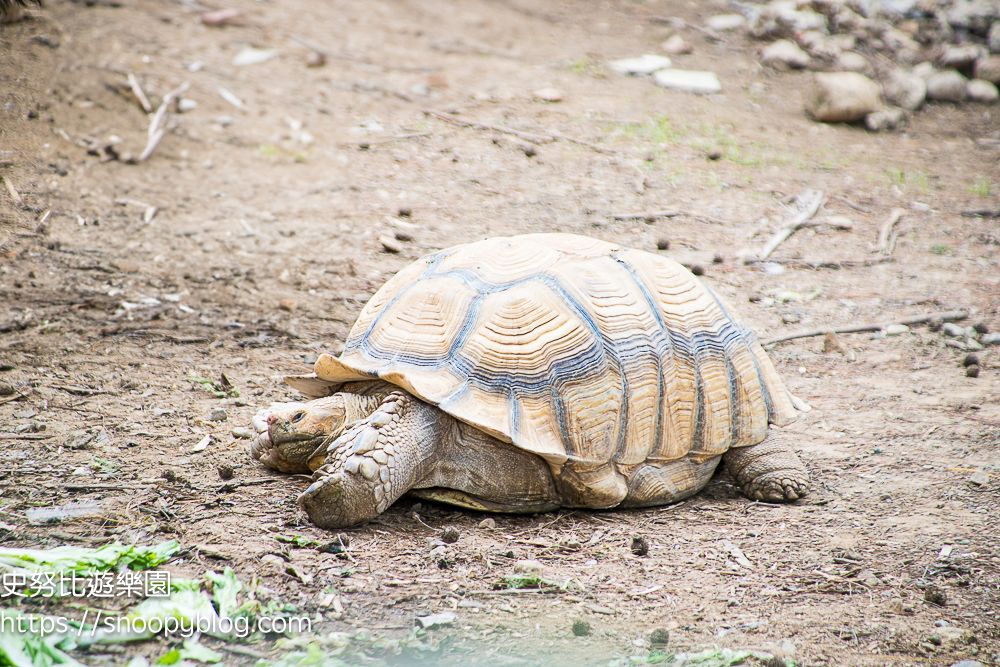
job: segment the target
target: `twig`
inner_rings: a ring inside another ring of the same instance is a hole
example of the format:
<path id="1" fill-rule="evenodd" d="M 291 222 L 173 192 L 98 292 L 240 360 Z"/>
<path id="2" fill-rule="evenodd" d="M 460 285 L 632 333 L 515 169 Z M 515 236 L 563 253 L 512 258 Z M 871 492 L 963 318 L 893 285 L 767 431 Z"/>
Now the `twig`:
<path id="1" fill-rule="evenodd" d="M 428 137 L 434 134 L 431 132 L 422 132 L 395 136 L 383 139 L 377 140 L 357 142 L 356 144 L 347 144 L 350 145 L 355 145 L 363 149 L 376 145 L 391 143 L 408 139 Z"/>
<path id="2" fill-rule="evenodd" d="M 0 439 L 9 440 L 43 440 L 55 437 L 54 435 L 26 434 L 0 433 Z"/>
<path id="3" fill-rule="evenodd" d="M 971 210 L 966 210 L 961 212 L 961 217 L 972 217 L 995 218 L 1000 218 L 1000 209 L 975 209 Z"/>
<path id="4" fill-rule="evenodd" d="M 133 73 L 128 73 L 128 82 L 133 92 L 144 110 L 147 114 L 153 112 L 153 108 Z"/>
<path id="5" fill-rule="evenodd" d="M 15 203 L 19 204 L 19 205 L 23 203 L 23 200 L 21 196 L 17 191 L 12 183 L 5 174 L 2 178 L 11 196 Z"/>
<path id="6" fill-rule="evenodd" d="M 711 224 L 716 224 L 725 226 L 730 225 L 728 221 L 701 214 L 693 211 L 677 209 L 670 209 L 660 211 L 639 213 L 613 214 L 612 219 L 620 221 L 627 220 L 642 219 L 649 223 L 653 222 L 657 218 L 668 218 L 680 216 L 689 217 L 693 219 Z"/>
<path id="7" fill-rule="evenodd" d="M 830 331 L 837 333 L 853 333 L 869 331 L 876 331 L 884 329 L 892 324 L 902 324 L 906 325 L 923 323 L 935 319 L 946 321 L 961 320 L 966 318 L 969 313 L 965 310 L 956 310 L 932 313 L 895 320 L 883 323 L 874 323 L 835 328 L 830 327 L 794 333 L 767 339 L 761 341 L 761 345 L 769 345 L 790 340 L 810 337 L 823 336 Z"/>
<path id="8" fill-rule="evenodd" d="M 558 140 L 562 140 L 581 145 L 600 153 L 609 154 L 615 154 L 615 152 L 578 139 L 554 132 L 548 135 L 529 132 L 483 123 L 459 119 L 444 113 L 427 109 L 424 113 L 455 124 L 476 129 L 491 131 L 512 135 L 534 144 L 552 143 Z"/>
<path id="9" fill-rule="evenodd" d="M 884 255 L 891 255 L 892 250 L 890 242 L 890 235 L 894 226 L 907 211 L 901 208 L 894 208 L 891 212 L 889 217 L 882 226 L 880 232 L 876 251 Z"/>
<path id="10" fill-rule="evenodd" d="M 144 161 L 152 154 L 159 142 L 166 133 L 167 129 L 160 127 L 164 116 L 169 106 L 173 101 L 187 90 L 189 86 L 189 82 L 185 82 L 165 95 L 150 124 L 148 132 L 148 142 L 144 150 L 138 159 L 140 162 Z"/>
<path id="11" fill-rule="evenodd" d="M 870 210 L 855 203 L 849 200 L 844 197 L 837 195 L 830 195 L 829 199 L 833 199 L 839 201 L 860 212 L 865 213 L 870 213 Z"/>
<path id="12" fill-rule="evenodd" d="M 769 263 L 770 264 L 781 264 L 791 266 L 799 266 L 809 269 L 828 268 L 833 269 L 856 268 L 862 268 L 884 263 L 890 263 L 894 261 L 891 257 L 881 257 L 883 258 L 858 260 L 819 260 L 797 259 L 785 259 L 751 260 L 745 263 L 749 265 Z"/>
<path id="13" fill-rule="evenodd" d="M 807 205 L 805 209 L 798 214 L 787 224 L 775 233 L 762 249 L 759 259 L 766 259 L 776 248 L 796 231 L 806 225 L 807 221 L 816 213 L 824 201 L 822 192 L 816 192 L 812 194 L 812 199 Z"/>

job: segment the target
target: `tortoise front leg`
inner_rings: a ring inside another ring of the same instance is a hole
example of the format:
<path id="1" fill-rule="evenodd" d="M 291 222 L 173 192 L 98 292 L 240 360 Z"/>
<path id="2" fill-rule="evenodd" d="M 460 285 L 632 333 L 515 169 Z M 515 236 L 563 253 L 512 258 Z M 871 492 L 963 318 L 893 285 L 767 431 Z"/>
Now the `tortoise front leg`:
<path id="1" fill-rule="evenodd" d="M 443 423 L 449 420 L 441 411 L 403 392 L 393 392 L 387 396 L 373 413 L 349 426 L 347 430 L 328 445 L 325 463 L 314 472 L 314 482 L 299 498 L 299 503 L 313 522 L 321 527 L 330 529 L 351 526 L 371 519 L 380 514 L 427 473 Z"/>
<path id="2" fill-rule="evenodd" d="M 723 456 L 724 464 L 746 497 L 756 500 L 771 502 L 791 502 L 808 494 L 809 480 L 808 473 L 798 457 L 792 449 L 778 440 L 774 435 L 770 434 L 761 442 L 755 445 L 730 449 Z"/>

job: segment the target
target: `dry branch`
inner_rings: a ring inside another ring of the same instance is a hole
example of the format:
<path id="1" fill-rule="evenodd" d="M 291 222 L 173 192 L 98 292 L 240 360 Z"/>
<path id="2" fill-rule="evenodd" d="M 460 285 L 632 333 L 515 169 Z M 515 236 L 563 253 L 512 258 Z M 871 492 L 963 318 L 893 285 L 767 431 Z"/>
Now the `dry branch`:
<path id="1" fill-rule="evenodd" d="M 128 82 L 134 94 L 144 110 L 147 114 L 153 112 L 152 106 L 133 73 L 128 73 Z"/>
<path id="2" fill-rule="evenodd" d="M 893 228 L 906 212 L 905 209 L 896 208 L 891 211 L 889 218 L 883 224 L 880 231 L 876 252 L 886 255 L 891 255 L 894 242 L 890 244 L 890 237 Z"/>
<path id="3" fill-rule="evenodd" d="M 165 95 L 160 106 L 156 111 L 151 121 L 148 131 L 148 141 L 146 146 L 139 158 L 140 162 L 145 161 L 152 154 L 159 142 L 166 133 L 168 128 L 161 127 L 165 115 L 170 104 L 177 98 L 187 90 L 189 86 L 188 82 L 185 82 Z"/>
<path id="4" fill-rule="evenodd" d="M 22 198 L 6 175 L 5 174 L 2 178 L 11 196 L 15 203 L 20 204 L 24 203 Z"/>
<path id="5" fill-rule="evenodd" d="M 932 313 L 889 321 L 882 323 L 873 323 L 834 328 L 829 327 L 794 333 L 762 340 L 761 345 L 769 345 L 790 340 L 826 335 L 830 331 L 837 333 L 853 333 L 882 330 L 893 324 L 900 324 L 907 325 L 924 323 L 934 319 L 946 321 L 962 320 L 969 316 L 967 310 L 952 310 Z"/>
<path id="6" fill-rule="evenodd" d="M 816 192 L 812 193 L 812 198 L 803 210 L 799 213 L 787 224 L 775 233 L 762 249 L 758 259 L 765 259 L 783 242 L 799 229 L 807 225 L 807 223 L 818 210 L 824 201 L 822 192 Z"/>
<path id="7" fill-rule="evenodd" d="M 534 144 L 552 143 L 558 140 L 562 140 L 584 146 L 599 153 L 608 154 L 615 154 L 615 152 L 576 138 L 570 137 L 559 133 L 543 134 L 528 132 L 479 122 L 462 120 L 441 112 L 427 109 L 424 113 L 448 122 L 467 127 L 512 135 Z"/>

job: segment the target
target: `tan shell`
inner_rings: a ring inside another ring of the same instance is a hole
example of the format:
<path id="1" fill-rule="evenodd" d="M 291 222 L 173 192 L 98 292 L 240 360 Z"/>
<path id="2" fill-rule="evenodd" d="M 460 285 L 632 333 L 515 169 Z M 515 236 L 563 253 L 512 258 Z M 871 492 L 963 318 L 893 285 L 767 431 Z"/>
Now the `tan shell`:
<path id="1" fill-rule="evenodd" d="M 322 354 L 315 367 L 319 379 L 333 384 L 377 377 L 401 387 L 462 421 L 546 459 L 561 486 L 568 484 L 599 506 L 617 504 L 625 495 L 631 474 L 644 462 L 658 466 L 685 458 L 696 465 L 722 454 L 729 448 L 753 445 L 764 439 L 769 421 L 779 425 L 792 421 L 796 413 L 782 382 L 751 330 L 732 318 L 720 299 L 704 284 L 676 262 L 651 254 L 569 234 L 543 234 L 487 240 L 441 251 L 418 260 L 387 282 L 362 310 L 339 359 Z"/>

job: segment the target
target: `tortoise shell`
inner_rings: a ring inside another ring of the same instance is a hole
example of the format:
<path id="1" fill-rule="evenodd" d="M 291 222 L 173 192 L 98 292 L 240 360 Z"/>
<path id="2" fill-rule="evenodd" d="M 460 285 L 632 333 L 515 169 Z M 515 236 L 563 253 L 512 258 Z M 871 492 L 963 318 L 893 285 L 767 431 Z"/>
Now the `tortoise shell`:
<path id="1" fill-rule="evenodd" d="M 764 440 L 769 422 L 780 426 L 796 418 L 794 407 L 777 372 L 751 330 L 734 318 L 718 296 L 683 266 L 660 256 L 570 234 L 539 234 L 486 240 L 443 250 L 418 260 L 395 275 L 367 303 L 351 331 L 340 359 L 322 355 L 316 363 L 317 378 L 333 385 L 378 377 L 499 439 L 546 459 L 558 484 L 586 495 L 590 506 L 612 506 L 624 498 L 631 475 L 644 463 L 659 467 L 685 458 L 697 466 L 733 448 L 752 445 Z"/>

